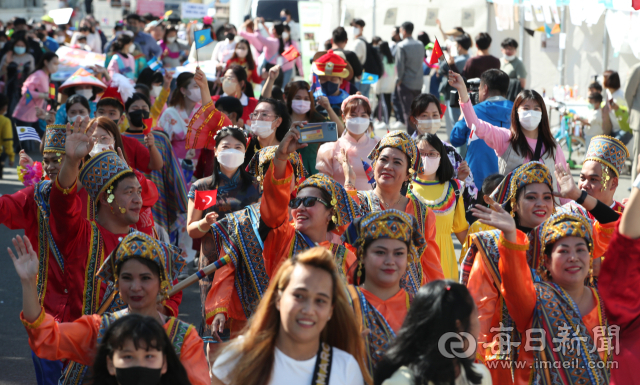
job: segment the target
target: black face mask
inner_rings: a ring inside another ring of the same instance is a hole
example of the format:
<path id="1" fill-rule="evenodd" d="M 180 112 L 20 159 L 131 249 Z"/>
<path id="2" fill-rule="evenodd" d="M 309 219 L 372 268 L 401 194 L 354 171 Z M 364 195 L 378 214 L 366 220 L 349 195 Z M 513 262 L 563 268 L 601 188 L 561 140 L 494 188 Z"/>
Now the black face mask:
<path id="1" fill-rule="evenodd" d="M 131 126 L 138 128 L 144 127 L 143 126 L 143 119 L 148 119 L 149 117 L 149 111 L 143 110 L 136 110 L 129 113 L 129 118 Z"/>
<path id="2" fill-rule="evenodd" d="M 116 380 L 121 385 L 156 385 L 160 383 L 161 375 L 161 368 L 157 369 L 142 367 L 132 367 L 128 368 L 116 368 Z"/>
<path id="3" fill-rule="evenodd" d="M 225 38 L 229 40 L 229 41 L 233 41 L 235 37 L 235 34 L 230 32 L 228 32 L 225 34 Z"/>

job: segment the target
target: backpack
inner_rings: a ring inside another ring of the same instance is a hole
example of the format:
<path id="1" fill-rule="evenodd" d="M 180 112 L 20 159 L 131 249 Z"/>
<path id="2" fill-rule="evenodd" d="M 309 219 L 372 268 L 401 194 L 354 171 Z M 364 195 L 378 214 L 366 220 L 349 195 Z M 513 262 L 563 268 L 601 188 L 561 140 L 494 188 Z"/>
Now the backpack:
<path id="1" fill-rule="evenodd" d="M 384 69 L 381 57 L 377 50 L 375 49 L 371 43 L 367 42 L 363 37 L 358 38 L 365 43 L 366 47 L 366 60 L 363 66 L 364 71 L 368 73 L 376 75 L 380 77 L 384 74 Z"/>

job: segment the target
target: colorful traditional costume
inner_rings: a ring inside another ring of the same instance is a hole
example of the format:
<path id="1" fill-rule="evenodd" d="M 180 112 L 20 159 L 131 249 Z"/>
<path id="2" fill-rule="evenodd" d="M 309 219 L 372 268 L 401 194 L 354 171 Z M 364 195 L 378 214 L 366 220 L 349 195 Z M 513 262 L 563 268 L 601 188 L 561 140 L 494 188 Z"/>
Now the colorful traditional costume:
<path id="1" fill-rule="evenodd" d="M 258 170 L 258 178 L 263 184 L 263 193 L 260 204 L 252 205 L 241 211 L 229 215 L 223 220 L 213 225 L 214 233 L 218 236 L 231 263 L 216 272 L 212 288 L 207 298 L 207 322 L 211 323 L 216 314 L 225 313 L 227 319 L 232 318 L 231 330 L 234 334 L 253 313 L 269 283 L 269 279 L 277 270 L 283 261 L 304 250 L 316 246 L 307 236 L 297 231 L 290 221 L 288 203 L 291 196 L 292 179 L 300 180 L 304 170 L 298 153 L 290 154 L 284 178 L 279 180 L 274 177 L 274 167 L 272 161 L 275 155 L 276 147 L 267 147 L 259 152 L 253 159 L 248 169 Z M 359 216 L 358 208 L 343 187 L 327 176 L 316 174 L 298 185 L 296 191 L 309 187 L 315 187 L 323 190 L 331 196 L 331 204 L 335 211 L 333 221 L 337 227 L 346 226 Z M 356 259 L 352 252 L 342 245 L 325 241 L 318 244 L 330 250 L 335 257 L 340 273 L 346 280 L 347 272 Z M 265 175 L 261 174 L 265 166 L 269 167 Z"/>
<path id="2" fill-rule="evenodd" d="M 482 361 L 508 361 L 503 363 L 498 362 L 493 365 L 488 365 L 494 382 L 500 384 L 514 384 L 513 377 L 524 372 L 515 373 L 515 364 L 511 370 L 508 362 L 518 361 L 518 352 L 514 349 L 507 349 L 501 339 L 505 335 L 504 328 L 509 330 L 508 337 L 515 342 L 520 341 L 520 336 L 514 327 L 514 323 L 500 290 L 502 280 L 498 265 L 505 252 L 501 247 L 499 230 L 491 230 L 475 233 L 469 239 L 469 248 L 462 265 L 461 282 L 467 286 L 478 308 L 480 327 L 478 342 L 478 355 Z M 517 168 L 507 175 L 491 196 L 498 203 L 511 210 L 515 206 L 517 191 L 527 185 L 535 183 L 545 183 L 553 192 L 551 175 L 547 167 L 541 162 L 532 161 Z M 594 249 L 603 252 L 608 245 L 609 238 L 606 234 L 614 224 L 601 225 L 596 222 Z M 586 217 L 588 213 L 579 206 L 570 204 L 559 209 L 565 212 L 575 211 Z M 521 383 L 522 378 L 516 378 L 515 383 Z"/>
<path id="3" fill-rule="evenodd" d="M 625 161 L 629 156 L 629 152 L 625 145 L 619 140 L 609 136 L 603 135 L 592 137 L 583 163 L 587 161 L 594 161 L 602 164 L 602 183 L 604 189 L 606 184 L 613 176 L 609 175 L 611 170 L 615 173 L 615 177 L 619 177 L 625 165 Z M 623 212 L 625 206 L 615 200 L 611 209 L 619 213 Z M 591 214 L 590 219 L 595 220 Z"/>
<path id="4" fill-rule="evenodd" d="M 595 306 L 588 314 L 582 315 L 572 297 L 560 286 L 550 281 L 539 279 L 547 275 L 545 264 L 546 253 L 554 243 L 566 237 L 579 237 L 585 239 L 591 253 L 593 246 L 592 225 L 587 217 L 574 213 L 561 212 L 552 216 L 535 229 L 530 246 L 525 234 L 518 230 L 516 243 L 508 242 L 501 233 L 499 239 L 499 249 L 504 258 L 500 258 L 499 269 L 502 279 L 501 289 L 506 306 L 515 324 L 510 325 L 519 331 L 521 344 L 518 356 L 519 362 L 526 362 L 525 366 L 515 369 L 515 384 L 609 384 L 608 362 L 611 358 L 610 353 L 612 339 L 602 300 L 594 288 L 585 289 L 591 292 Z M 568 362 L 572 365 L 545 365 L 558 362 L 563 363 Z M 533 268 L 538 274 L 534 276 L 530 273 Z"/>
<path id="5" fill-rule="evenodd" d="M 369 328 L 370 332 L 364 340 L 366 346 L 368 369 L 373 376 L 374 367 L 382 357 L 399 330 L 409 309 L 413 296 L 401 287 L 406 285 L 407 277 L 412 272 L 408 269 L 400 284 L 400 288 L 397 294 L 386 300 L 382 300 L 362 287 L 349 285 L 348 290 L 361 332 Z M 427 244 L 421 232 L 416 219 L 412 216 L 394 209 L 370 213 L 357 219 L 351 224 L 342 236 L 344 242 L 356 248 L 359 264 L 364 260 L 364 243 L 386 238 L 398 240 L 408 244 L 407 264 L 419 264 L 419 258 Z"/>
<path id="6" fill-rule="evenodd" d="M 31 323 L 21 318 L 29 336 L 29 344 L 37 355 L 49 359 L 67 359 L 72 361 L 66 369 L 61 384 L 82 384 L 88 367 L 93 364 L 95 350 L 106 330 L 113 321 L 128 314 L 129 308 L 111 313 L 85 315 L 73 322 L 56 323 L 53 318 L 42 311 L 38 319 Z M 135 231 L 126 235 L 118 247 L 103 264 L 97 274 L 101 279 L 118 289 L 118 278 L 116 274 L 124 262 L 132 258 L 147 259 L 158 264 L 160 275 L 160 294 L 166 301 L 173 282 L 187 263 L 180 257 L 180 250 L 172 246 L 156 240 L 143 233 Z M 204 353 L 203 343 L 194 326 L 173 317 L 163 317 L 165 321 L 164 326 L 180 360 L 185 368 L 192 384 L 203 385 L 210 384 L 207 362 Z"/>
<path id="7" fill-rule="evenodd" d="M 409 189 L 406 196 L 410 199 L 404 211 L 415 217 L 424 237 L 427 241 L 427 245 L 420 258 L 420 265 L 411 265 L 416 269 L 412 275 L 420 277 L 420 281 L 414 283 L 415 289 L 412 294 L 416 293 L 420 286 L 431 281 L 444 278 L 440 260 L 440 250 L 435 240 L 436 228 L 435 224 L 436 220 L 434 213 L 413 194 Z M 372 167 L 374 167 L 381 151 L 387 147 L 395 148 L 403 152 L 408 158 L 411 174 L 424 172 L 419 151 L 415 142 L 408 134 L 402 131 L 392 131 L 380 141 L 369 155 L 369 159 L 373 161 Z M 360 209 L 363 215 L 373 212 L 385 210 L 379 198 L 374 191 L 358 191 L 354 196 L 360 205 Z"/>

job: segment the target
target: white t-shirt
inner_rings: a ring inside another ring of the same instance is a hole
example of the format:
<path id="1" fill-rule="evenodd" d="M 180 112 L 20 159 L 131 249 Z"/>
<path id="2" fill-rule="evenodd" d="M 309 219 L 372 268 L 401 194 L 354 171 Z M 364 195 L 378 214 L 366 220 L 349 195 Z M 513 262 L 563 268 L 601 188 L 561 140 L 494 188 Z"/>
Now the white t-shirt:
<path id="1" fill-rule="evenodd" d="M 316 357 L 302 361 L 295 360 L 287 356 L 276 347 L 274 365 L 269 385 L 281 384 L 302 385 L 309 385 L 311 384 L 316 362 Z M 333 353 L 331 369 L 328 385 L 364 385 L 364 380 L 361 371 L 355 358 L 346 352 L 333 347 Z M 216 377 L 226 384 L 230 384 L 229 375 L 237 363 L 238 359 L 229 361 L 230 358 L 235 355 L 234 342 L 220 354 L 213 365 L 211 371 Z"/>

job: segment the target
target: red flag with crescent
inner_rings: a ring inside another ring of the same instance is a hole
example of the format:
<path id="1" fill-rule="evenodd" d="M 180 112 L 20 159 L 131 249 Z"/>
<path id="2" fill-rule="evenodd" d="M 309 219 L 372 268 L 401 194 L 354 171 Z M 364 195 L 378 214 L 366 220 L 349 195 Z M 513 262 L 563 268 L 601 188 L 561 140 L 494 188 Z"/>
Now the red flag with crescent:
<path id="1" fill-rule="evenodd" d="M 436 38 L 429 63 L 431 65 L 432 65 L 438 62 L 439 58 L 443 56 L 443 52 L 441 48 L 437 39 L 438 38 Z"/>
<path id="2" fill-rule="evenodd" d="M 217 190 L 201 191 L 196 190 L 195 195 L 194 204 L 195 202 L 195 209 L 203 211 L 212 206 L 215 205 L 216 201 L 217 194 Z"/>

